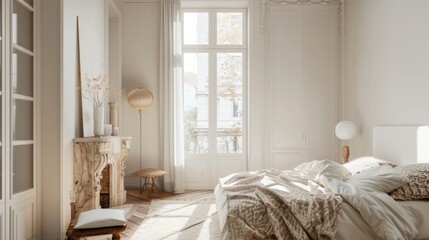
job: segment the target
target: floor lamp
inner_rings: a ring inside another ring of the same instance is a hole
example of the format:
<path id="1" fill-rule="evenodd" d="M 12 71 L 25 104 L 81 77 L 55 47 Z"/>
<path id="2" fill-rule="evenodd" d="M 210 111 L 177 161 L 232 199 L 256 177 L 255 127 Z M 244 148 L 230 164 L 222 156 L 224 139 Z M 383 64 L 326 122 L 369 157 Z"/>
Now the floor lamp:
<path id="1" fill-rule="evenodd" d="M 138 88 L 132 90 L 128 95 L 128 101 L 129 105 L 135 109 L 139 109 L 140 123 L 140 144 L 139 148 L 140 148 L 139 158 L 140 162 L 140 171 L 142 168 L 142 149 L 141 145 L 142 139 L 142 115 L 143 111 L 151 106 L 153 102 L 153 94 L 148 90 L 142 87 L 138 87 Z M 141 190 L 142 180 L 140 177 L 140 188 Z"/>
<path id="2" fill-rule="evenodd" d="M 341 121 L 336 125 L 335 132 L 336 136 L 340 139 L 346 141 L 344 140 L 349 140 L 353 138 L 356 134 L 356 127 L 353 122 L 349 121 Z M 342 150 L 343 160 L 344 163 L 348 162 L 349 155 L 350 153 L 349 146 L 345 145 L 344 145 Z"/>

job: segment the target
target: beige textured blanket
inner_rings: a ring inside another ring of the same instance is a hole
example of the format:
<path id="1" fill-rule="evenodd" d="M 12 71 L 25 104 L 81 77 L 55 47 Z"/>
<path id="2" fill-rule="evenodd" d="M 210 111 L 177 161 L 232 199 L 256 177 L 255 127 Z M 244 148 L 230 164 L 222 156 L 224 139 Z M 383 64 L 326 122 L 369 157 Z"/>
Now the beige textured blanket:
<path id="1" fill-rule="evenodd" d="M 227 220 L 229 235 L 229 239 L 332 239 L 336 233 L 337 229 L 337 224 L 341 209 L 342 197 L 331 192 L 328 192 L 314 181 L 315 174 L 299 174 L 288 171 L 274 171 L 264 170 L 239 176 L 235 176 L 227 181 L 224 187 L 228 190 L 228 213 Z M 289 180 L 291 175 L 293 175 L 294 181 Z M 232 184 L 237 182 L 241 184 Z"/>
<path id="2" fill-rule="evenodd" d="M 318 192 L 318 193 L 306 191 L 291 183 L 283 183 L 278 185 L 266 188 L 258 188 L 256 194 L 262 201 L 267 211 L 269 223 L 273 226 L 274 232 L 277 239 L 331 239 L 335 236 L 337 223 L 341 208 L 342 198 L 339 196 L 329 192 L 325 193 Z"/>

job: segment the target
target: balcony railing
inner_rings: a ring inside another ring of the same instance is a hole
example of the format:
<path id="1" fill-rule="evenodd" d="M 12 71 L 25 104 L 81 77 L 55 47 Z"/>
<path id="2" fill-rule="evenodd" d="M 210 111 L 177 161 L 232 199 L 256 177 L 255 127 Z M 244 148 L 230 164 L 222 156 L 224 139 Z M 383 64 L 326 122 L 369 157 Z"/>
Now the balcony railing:
<path id="1" fill-rule="evenodd" d="M 217 136 L 217 153 L 226 153 L 224 154 L 233 153 L 242 153 L 243 149 L 243 137 L 241 132 L 237 132 L 227 133 L 224 131 L 218 131 Z M 208 132 L 198 132 L 194 134 L 185 134 L 185 153 L 191 154 L 195 154 L 208 153 L 209 144 L 208 143 Z"/>

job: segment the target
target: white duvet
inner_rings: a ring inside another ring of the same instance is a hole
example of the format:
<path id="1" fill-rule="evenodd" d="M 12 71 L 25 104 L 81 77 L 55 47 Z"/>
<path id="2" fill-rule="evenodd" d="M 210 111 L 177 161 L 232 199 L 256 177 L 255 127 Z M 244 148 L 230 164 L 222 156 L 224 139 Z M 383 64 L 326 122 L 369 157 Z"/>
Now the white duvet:
<path id="1" fill-rule="evenodd" d="M 334 176 L 320 176 L 321 182 L 329 189 L 335 193 L 340 194 L 345 201 L 358 211 L 366 223 L 379 238 L 388 240 L 415 239 L 419 232 L 416 228 L 413 220 L 404 208 L 389 196 L 387 193 L 407 182 L 407 178 L 389 166 L 383 166 L 361 174 L 355 175 L 343 180 Z"/>
<path id="2" fill-rule="evenodd" d="M 415 216 L 391 198 L 387 193 L 407 182 L 407 177 L 398 172 L 390 166 L 382 166 L 375 169 L 351 176 L 338 164 L 326 164 L 326 162 L 318 162 L 316 165 L 310 163 L 292 171 L 268 170 L 253 172 L 242 172 L 231 175 L 220 180 L 219 188 L 228 193 L 226 194 L 236 194 L 240 192 L 252 191 L 257 187 L 270 185 L 274 184 L 278 181 L 289 181 L 305 185 L 310 189 L 319 184 L 324 185 L 327 191 L 331 191 L 340 195 L 344 200 L 341 214 L 338 224 L 338 230 L 334 239 L 346 239 L 350 240 L 359 239 L 385 239 L 389 240 L 410 239 L 422 239 L 421 236 L 415 226 L 416 222 Z"/>

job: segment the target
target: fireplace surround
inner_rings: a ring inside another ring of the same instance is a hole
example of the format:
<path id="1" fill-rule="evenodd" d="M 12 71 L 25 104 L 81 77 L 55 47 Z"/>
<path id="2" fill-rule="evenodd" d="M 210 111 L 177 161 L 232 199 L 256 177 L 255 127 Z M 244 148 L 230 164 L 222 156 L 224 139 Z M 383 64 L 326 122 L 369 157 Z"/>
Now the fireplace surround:
<path id="1" fill-rule="evenodd" d="M 125 204 L 126 198 L 126 192 L 124 188 L 125 162 L 127 160 L 131 142 L 131 137 L 102 137 L 100 138 L 77 138 L 73 139 L 74 147 L 73 178 L 73 189 L 75 197 L 74 208 L 74 215 L 77 216 L 80 212 L 100 208 L 100 193 L 102 188 L 101 183 L 103 176 L 103 170 L 108 166 L 109 181 L 108 185 L 109 207 Z"/>

